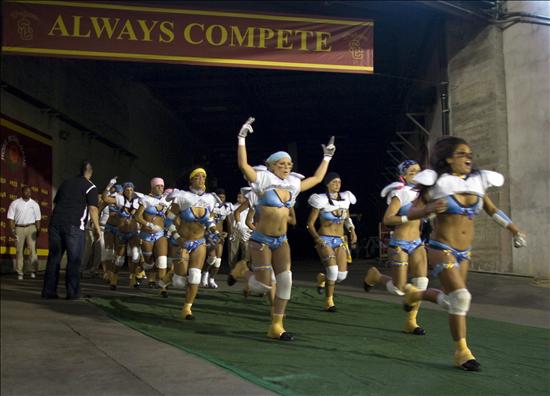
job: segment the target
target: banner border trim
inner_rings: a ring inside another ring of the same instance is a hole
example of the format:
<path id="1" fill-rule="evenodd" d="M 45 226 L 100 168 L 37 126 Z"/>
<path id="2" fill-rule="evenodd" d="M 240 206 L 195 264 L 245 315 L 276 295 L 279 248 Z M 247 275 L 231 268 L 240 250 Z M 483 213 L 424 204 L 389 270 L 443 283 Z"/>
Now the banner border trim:
<path id="1" fill-rule="evenodd" d="M 141 54 L 114 52 L 52 49 L 43 48 L 21 47 L 2 47 L 3 52 L 19 53 L 64 55 L 68 55 L 127 59 L 132 59 L 141 58 L 145 60 L 156 60 L 187 62 L 238 65 L 263 66 L 295 67 L 300 68 L 335 70 L 362 71 L 374 72 L 374 66 L 363 66 L 343 65 L 290 62 L 266 61 L 239 59 L 209 58 L 168 55 Z"/>
<path id="2" fill-rule="evenodd" d="M 108 4 L 55 1 L 23 0 L 8 0 L 7 3 L 50 5 L 56 5 L 70 7 L 106 9 L 135 11 L 168 13 L 194 15 L 215 16 L 221 16 L 238 18 L 261 19 L 297 22 L 309 22 L 324 23 L 340 25 L 365 26 L 374 26 L 374 21 L 358 21 L 348 20 L 322 19 L 303 17 L 299 17 L 263 14 L 250 14 L 239 12 L 208 11 L 202 10 L 164 8 L 137 6 Z"/>
<path id="3" fill-rule="evenodd" d="M 2 115 L 0 118 L 0 125 L 5 126 L 5 127 L 28 137 L 32 139 L 48 145 L 53 147 L 53 139 L 49 139 L 19 125 L 18 125 L 7 119 Z"/>

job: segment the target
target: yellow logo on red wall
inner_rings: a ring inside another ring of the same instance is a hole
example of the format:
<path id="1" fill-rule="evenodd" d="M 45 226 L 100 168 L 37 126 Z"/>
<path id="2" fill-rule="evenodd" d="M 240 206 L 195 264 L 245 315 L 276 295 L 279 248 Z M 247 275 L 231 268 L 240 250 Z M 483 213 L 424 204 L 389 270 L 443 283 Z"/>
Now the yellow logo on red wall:
<path id="1" fill-rule="evenodd" d="M 19 35 L 22 40 L 32 40 L 34 31 L 31 25 L 31 19 L 38 20 L 38 18 L 34 14 L 24 11 L 16 11 L 11 14 L 11 18 L 17 19 L 17 31 Z"/>
<path id="2" fill-rule="evenodd" d="M 6 162 L 6 164 L 10 170 L 15 170 L 26 166 L 26 159 L 24 149 L 16 135 L 9 135 L 5 141 L 2 144 L 0 152 L 0 160 Z"/>

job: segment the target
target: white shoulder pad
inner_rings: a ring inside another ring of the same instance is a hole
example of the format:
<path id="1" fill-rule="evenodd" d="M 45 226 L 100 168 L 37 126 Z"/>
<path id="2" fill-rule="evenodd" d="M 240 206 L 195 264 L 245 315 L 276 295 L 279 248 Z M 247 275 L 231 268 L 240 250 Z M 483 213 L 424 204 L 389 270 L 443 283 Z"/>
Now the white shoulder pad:
<path id="1" fill-rule="evenodd" d="M 357 200 L 356 196 L 350 191 L 349 190 L 342 193 L 341 192 L 341 196 L 342 196 L 347 199 L 350 203 L 351 204 L 356 204 Z"/>
<path id="2" fill-rule="evenodd" d="M 416 174 L 413 180 L 416 184 L 420 184 L 426 186 L 431 186 L 435 184 L 438 178 L 438 176 L 436 172 L 430 169 L 426 169 Z"/>
<path id="3" fill-rule="evenodd" d="M 137 197 L 141 199 L 142 198 L 146 195 L 145 194 L 138 192 L 134 191 L 134 193 Z"/>
<path id="4" fill-rule="evenodd" d="M 328 204 L 328 200 L 325 194 L 313 194 L 309 197 L 308 202 L 308 204 L 317 209 L 321 209 L 327 206 Z"/>
<path id="5" fill-rule="evenodd" d="M 125 199 L 123 195 L 121 194 L 117 194 L 115 197 L 116 200 L 115 205 L 120 208 L 124 207 L 125 201 Z"/>
<path id="6" fill-rule="evenodd" d="M 481 170 L 480 173 L 485 186 L 485 188 L 494 187 L 501 187 L 504 183 L 504 176 L 501 174 L 497 172 L 485 170 Z"/>
<path id="7" fill-rule="evenodd" d="M 240 190 L 240 192 L 242 195 L 246 195 L 248 192 L 252 190 L 251 187 L 250 187 L 246 186 L 248 187 L 242 187 Z"/>
<path id="8" fill-rule="evenodd" d="M 394 182 L 383 188 L 383 189 L 381 192 L 381 197 L 386 197 L 390 192 L 394 190 L 403 188 L 406 185 L 402 182 Z"/>
<path id="9" fill-rule="evenodd" d="M 295 172 L 291 172 L 289 176 L 293 176 L 299 179 L 300 180 L 302 180 L 306 177 L 303 175 Z"/>
<path id="10" fill-rule="evenodd" d="M 253 169 L 256 171 L 266 171 L 268 170 L 266 166 L 264 165 L 256 165 L 258 166 L 253 166 Z"/>
<path id="11" fill-rule="evenodd" d="M 249 207 L 252 208 L 256 205 L 258 198 L 257 194 L 252 190 L 251 190 L 244 196 L 248 199 L 249 203 Z"/>

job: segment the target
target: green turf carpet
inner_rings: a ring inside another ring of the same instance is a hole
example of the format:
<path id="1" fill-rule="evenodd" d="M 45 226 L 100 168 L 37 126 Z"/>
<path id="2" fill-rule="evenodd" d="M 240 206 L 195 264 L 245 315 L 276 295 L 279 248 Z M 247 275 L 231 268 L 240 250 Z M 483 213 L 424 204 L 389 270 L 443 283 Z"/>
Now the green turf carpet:
<path id="1" fill-rule="evenodd" d="M 285 323 L 287 331 L 295 333 L 296 341 L 288 343 L 267 339 L 265 335 L 270 320 L 268 304 L 261 298 L 244 299 L 237 289 L 231 292 L 213 291 L 202 292 L 192 308 L 196 321 L 186 321 L 180 318 L 183 297 L 173 295 L 167 299 L 145 294 L 141 297 L 96 298 L 92 300 L 112 317 L 145 334 L 199 356 L 225 368 L 261 386 L 284 395 L 550 395 L 550 330 L 469 317 L 469 345 L 482 365 L 482 372 L 464 372 L 452 367 L 453 344 L 448 331 L 446 312 L 422 309 L 418 319 L 428 332 L 426 336 L 407 335 L 400 332 L 405 315 L 399 305 L 345 296 L 337 296 L 338 313 L 322 312 L 323 299 L 314 289 L 294 288 Z"/>

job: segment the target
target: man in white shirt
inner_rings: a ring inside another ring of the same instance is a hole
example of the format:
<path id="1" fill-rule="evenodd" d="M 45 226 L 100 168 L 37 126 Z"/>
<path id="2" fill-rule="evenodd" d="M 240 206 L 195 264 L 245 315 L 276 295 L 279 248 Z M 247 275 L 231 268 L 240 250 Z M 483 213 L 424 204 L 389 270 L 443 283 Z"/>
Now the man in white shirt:
<path id="1" fill-rule="evenodd" d="M 22 189 L 22 197 L 12 201 L 8 209 L 7 216 L 11 232 L 16 241 L 16 269 L 19 281 L 23 279 L 24 269 L 24 252 L 25 242 L 30 252 L 32 269 L 31 278 L 35 278 L 35 273 L 38 268 L 38 259 L 36 249 L 36 241 L 40 232 L 40 228 L 41 212 L 38 203 L 31 198 L 31 188 L 25 185 Z"/>
<path id="2" fill-rule="evenodd" d="M 237 261 L 242 260 L 248 260 L 248 240 L 252 231 L 247 227 L 245 222 L 247 215 L 249 209 L 245 209 L 240 214 L 239 222 L 236 222 L 234 214 L 231 215 L 231 220 L 233 223 L 233 233 L 230 237 L 228 259 L 230 268 L 234 267 Z M 247 201 L 243 193 L 246 188 L 243 188 L 237 197 L 237 203 L 233 205 L 233 213 L 234 213 L 236 209 Z"/>

